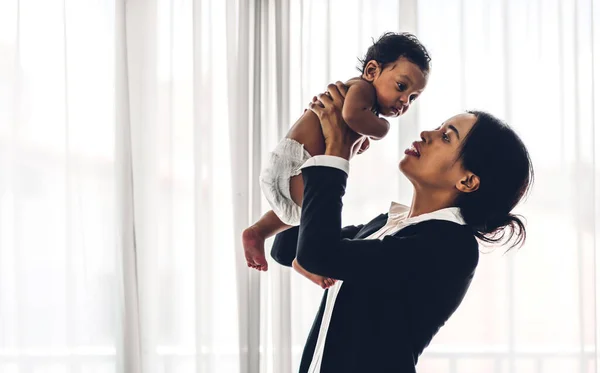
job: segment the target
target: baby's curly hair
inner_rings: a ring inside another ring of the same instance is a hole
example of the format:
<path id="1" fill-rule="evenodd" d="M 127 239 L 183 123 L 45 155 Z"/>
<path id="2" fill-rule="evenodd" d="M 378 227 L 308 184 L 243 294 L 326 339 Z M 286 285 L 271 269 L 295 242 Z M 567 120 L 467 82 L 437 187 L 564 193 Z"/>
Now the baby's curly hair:
<path id="1" fill-rule="evenodd" d="M 427 50 L 414 34 L 405 32 L 401 33 L 387 32 L 382 35 L 373 45 L 369 47 L 366 54 L 363 59 L 359 59 L 360 65 L 356 67 L 363 74 L 367 63 L 373 59 L 380 64 L 382 69 L 388 64 L 395 62 L 399 57 L 403 57 L 407 59 L 418 66 L 425 75 L 428 75 L 431 67 L 431 59 Z"/>

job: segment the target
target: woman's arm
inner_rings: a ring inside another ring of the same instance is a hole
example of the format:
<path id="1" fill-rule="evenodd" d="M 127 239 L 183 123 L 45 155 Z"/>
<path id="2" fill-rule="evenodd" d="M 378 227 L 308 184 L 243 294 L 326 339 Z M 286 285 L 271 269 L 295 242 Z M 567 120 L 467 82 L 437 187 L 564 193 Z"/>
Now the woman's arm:
<path id="1" fill-rule="evenodd" d="M 381 283 L 388 280 L 413 277 L 414 272 L 428 268 L 428 272 L 445 277 L 444 273 L 458 273 L 469 275 L 477 261 L 477 244 L 474 238 L 460 226 L 447 222 L 436 222 L 437 234 L 422 234 L 405 237 L 386 236 L 383 240 L 348 239 L 340 238 L 342 201 L 345 190 L 347 175 L 344 171 L 330 167 L 313 166 L 302 169 L 305 187 L 303 209 L 299 232 L 297 248 L 297 259 L 300 265 L 310 272 L 319 275 L 346 281 L 359 280 L 363 282 Z"/>
<path id="2" fill-rule="evenodd" d="M 299 227 L 296 226 L 276 235 L 274 242 L 271 249 L 271 257 L 280 264 L 286 266 L 291 267 L 293 261 L 296 257 Z M 360 225 L 356 226 L 352 225 L 351 226 L 347 226 L 341 229 L 341 233 L 340 237 L 343 239 L 353 239 L 364 225 Z"/>

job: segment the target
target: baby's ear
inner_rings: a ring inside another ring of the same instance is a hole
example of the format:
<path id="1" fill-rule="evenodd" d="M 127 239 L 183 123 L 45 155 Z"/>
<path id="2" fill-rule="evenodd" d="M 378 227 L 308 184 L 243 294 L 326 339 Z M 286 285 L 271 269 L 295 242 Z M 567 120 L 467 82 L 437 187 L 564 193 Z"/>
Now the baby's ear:
<path id="1" fill-rule="evenodd" d="M 378 62 L 374 60 L 370 60 L 365 66 L 364 72 L 363 74 L 363 78 L 368 81 L 371 82 L 379 75 L 380 71 L 380 66 Z"/>

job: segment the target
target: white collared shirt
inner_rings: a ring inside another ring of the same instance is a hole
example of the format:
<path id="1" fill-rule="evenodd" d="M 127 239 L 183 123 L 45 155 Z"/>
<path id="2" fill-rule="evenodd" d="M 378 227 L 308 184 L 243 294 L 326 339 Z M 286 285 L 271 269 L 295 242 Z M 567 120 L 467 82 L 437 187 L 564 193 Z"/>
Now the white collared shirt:
<path id="1" fill-rule="evenodd" d="M 446 208 L 429 213 L 407 218 L 409 211 L 409 207 L 392 201 L 389 209 L 387 223 L 381 228 L 364 239 L 381 239 L 386 236 L 394 234 L 406 227 L 412 225 L 429 220 L 444 220 L 454 222 L 465 226 L 465 222 L 460 213 L 459 209 L 455 207 Z M 325 342 L 335 303 L 337 296 L 344 281 L 337 281 L 335 285 L 328 290 L 325 308 L 312 360 L 307 373 L 320 373 Z M 316 166 L 326 166 L 340 169 L 347 173 L 349 172 L 349 162 L 343 158 L 325 155 L 311 157 L 301 168 Z"/>

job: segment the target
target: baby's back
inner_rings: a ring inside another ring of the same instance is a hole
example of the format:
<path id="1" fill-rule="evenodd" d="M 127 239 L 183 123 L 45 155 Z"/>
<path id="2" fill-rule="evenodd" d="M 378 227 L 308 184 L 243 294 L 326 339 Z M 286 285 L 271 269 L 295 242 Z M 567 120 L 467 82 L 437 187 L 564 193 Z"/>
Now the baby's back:
<path id="1" fill-rule="evenodd" d="M 325 151 L 325 143 L 320 124 L 320 122 L 316 114 L 309 110 L 307 110 L 294 124 L 290 129 L 286 137 L 294 140 L 304 145 L 304 148 L 309 152 L 311 156 L 319 155 L 323 155 Z M 348 88 L 357 82 L 360 78 L 356 77 L 351 79 L 345 83 Z"/>

